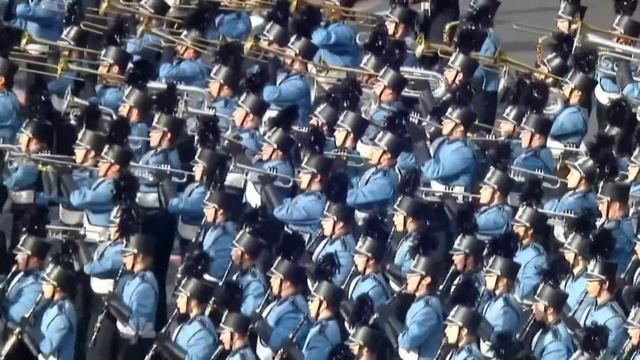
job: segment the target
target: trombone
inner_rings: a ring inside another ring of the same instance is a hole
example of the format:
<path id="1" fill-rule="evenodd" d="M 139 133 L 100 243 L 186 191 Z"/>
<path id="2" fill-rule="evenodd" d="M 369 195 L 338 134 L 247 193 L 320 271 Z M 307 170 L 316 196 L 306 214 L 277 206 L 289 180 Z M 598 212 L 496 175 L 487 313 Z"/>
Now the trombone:
<path id="1" fill-rule="evenodd" d="M 247 172 L 251 172 L 264 175 L 272 176 L 276 178 L 276 180 L 281 179 L 281 181 L 274 182 L 274 185 L 281 187 L 289 188 L 293 186 L 295 183 L 300 181 L 298 178 L 287 175 L 274 172 L 250 166 L 244 165 L 240 163 L 234 161 L 231 165 L 230 170 L 241 170 Z"/>
<path id="2" fill-rule="evenodd" d="M 526 180 L 525 175 L 535 176 L 543 180 L 543 185 L 548 188 L 554 189 L 558 189 L 563 183 L 566 184 L 568 180 L 553 175 L 549 175 L 542 172 L 542 170 L 537 170 L 533 171 L 524 168 L 511 165 L 509 169 L 510 176 L 517 182 L 523 182 Z"/>
<path id="3" fill-rule="evenodd" d="M 222 5 L 218 8 L 221 10 L 235 11 L 248 9 L 255 10 L 266 10 L 272 8 L 274 4 L 273 2 L 260 0 L 248 0 L 244 1 L 230 0 L 204 0 L 208 2 L 218 3 Z M 180 4 L 179 1 L 172 8 L 179 9 L 195 9 L 198 7 L 196 5 L 184 4 Z"/>
<path id="4" fill-rule="evenodd" d="M 73 50 L 85 52 L 91 54 L 100 54 L 101 52 L 96 50 L 80 47 L 75 46 L 71 45 L 43 39 L 35 37 L 27 32 L 25 31 L 21 37 L 20 46 L 20 50 L 25 50 L 26 46 L 34 44 L 37 45 L 44 45 L 53 46 L 69 50 Z"/>
<path id="5" fill-rule="evenodd" d="M 328 12 L 333 16 L 341 19 L 345 21 L 355 22 L 361 26 L 373 28 L 384 19 L 381 16 L 374 14 L 356 10 L 352 8 L 336 5 L 326 3 L 322 1 L 314 0 L 302 0 L 303 2 L 313 6 L 318 7 Z M 291 5 L 292 11 L 295 11 L 298 6 L 298 1 L 293 1 Z"/>
<path id="6" fill-rule="evenodd" d="M 14 56 L 9 56 L 9 60 L 23 63 L 29 65 L 34 65 L 50 69 L 50 73 L 49 71 L 33 69 L 21 67 L 18 70 L 31 73 L 54 77 L 58 79 L 62 77 L 72 80 L 77 81 L 84 81 L 84 79 L 78 77 L 66 75 L 63 76 L 63 72 L 58 66 L 58 64 L 51 64 L 41 61 L 27 59 L 21 58 L 17 58 Z"/>
<path id="7" fill-rule="evenodd" d="M 97 34 L 103 34 L 108 28 L 108 26 L 96 24 L 91 22 L 85 21 L 80 22 L 80 28 L 92 33 Z M 163 48 L 161 44 L 157 46 L 148 43 L 144 45 L 144 48 L 149 49 L 156 52 L 163 52 Z"/>

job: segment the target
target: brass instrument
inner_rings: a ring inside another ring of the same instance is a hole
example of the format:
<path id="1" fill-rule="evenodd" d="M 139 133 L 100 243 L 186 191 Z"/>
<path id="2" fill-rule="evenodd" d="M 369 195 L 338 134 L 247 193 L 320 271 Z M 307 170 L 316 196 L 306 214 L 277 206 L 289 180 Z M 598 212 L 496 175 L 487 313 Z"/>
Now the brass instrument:
<path id="1" fill-rule="evenodd" d="M 327 3 L 320 0 L 300 0 L 305 3 L 319 8 L 325 11 L 325 17 L 332 18 L 337 18 L 344 21 L 357 23 L 360 26 L 373 28 L 384 20 L 384 18 L 378 15 L 361 11 L 351 8 Z M 299 1 L 292 1 L 291 8 L 293 13 L 299 5 Z"/>
<path id="2" fill-rule="evenodd" d="M 418 124 L 420 123 L 426 125 L 441 129 L 442 125 L 425 117 L 423 117 L 417 112 L 412 112 L 409 117 L 409 121 Z"/>
<path id="3" fill-rule="evenodd" d="M 264 175 L 272 176 L 276 178 L 276 182 L 273 184 L 280 187 L 291 188 L 295 182 L 299 182 L 298 178 L 262 169 L 250 166 L 245 165 L 235 162 L 233 162 L 230 170 L 241 170 L 247 172 L 251 172 Z M 277 181 L 279 179 L 282 181 Z"/>
<path id="4" fill-rule="evenodd" d="M 89 101 L 74 96 L 70 88 L 68 88 L 65 93 L 64 100 L 63 99 L 62 113 L 66 112 L 72 108 L 79 108 L 77 107 L 83 108 L 89 106 Z M 116 119 L 117 115 L 113 110 L 105 106 L 99 105 L 99 108 L 103 116 L 109 117 L 109 120 Z"/>
<path id="5" fill-rule="evenodd" d="M 108 311 L 108 306 L 105 304 L 102 311 L 99 315 L 94 326 L 93 333 L 89 343 L 89 347 L 94 347 L 97 336 L 101 328 Z M 122 276 L 125 267 L 124 262 L 120 268 L 116 277 L 114 280 L 113 284 L 112 293 L 116 290 L 117 285 Z"/>
<path id="6" fill-rule="evenodd" d="M 97 24 L 87 21 L 82 21 L 80 24 L 80 28 L 89 32 L 96 34 L 103 34 L 108 28 L 108 26 Z M 157 46 L 153 44 L 148 43 L 143 46 L 147 49 L 158 52 L 163 52 L 163 49 L 161 45 Z"/>
<path id="7" fill-rule="evenodd" d="M 0 360 L 5 360 L 9 354 L 16 345 L 21 335 L 22 331 L 25 331 L 18 325 L 13 331 L 10 336 L 4 344 L 0 353 Z M 23 317 L 29 320 L 33 319 L 36 311 L 43 297 L 42 291 L 38 296 L 34 304 L 29 310 Z"/>
<path id="8" fill-rule="evenodd" d="M 452 21 L 447 23 L 443 29 L 443 36 L 442 36 L 444 44 L 451 46 L 453 45 L 455 36 L 460 24 L 460 21 Z"/>
<path id="9" fill-rule="evenodd" d="M 168 331 L 169 327 L 176 318 L 178 314 L 178 309 L 176 308 L 171 315 L 169 319 L 162 329 L 161 329 L 160 333 L 165 333 Z M 144 359 L 145 360 L 151 360 L 158 349 L 158 345 L 155 341 L 154 344 L 146 355 Z"/>
<path id="10" fill-rule="evenodd" d="M 347 160 L 347 166 L 352 167 L 361 167 L 365 166 L 369 158 L 361 155 L 353 154 L 348 154 L 342 149 L 337 148 L 333 150 L 324 152 L 324 156 L 329 158 L 342 159 Z"/>
<path id="11" fill-rule="evenodd" d="M 186 183 L 189 175 L 195 175 L 193 172 L 170 168 L 168 165 L 164 166 L 156 166 L 137 163 L 131 163 L 129 168 L 136 169 L 142 169 L 142 171 L 134 171 L 134 174 L 139 177 L 148 178 L 151 176 L 147 171 L 162 172 L 173 175 L 171 179 L 173 182 L 180 183 Z M 179 175 L 181 177 L 175 177 Z"/>
<path id="12" fill-rule="evenodd" d="M 58 47 L 62 49 L 80 51 L 85 52 L 89 54 L 93 54 L 97 55 L 101 53 L 101 51 L 71 45 L 43 39 L 34 36 L 25 31 L 22 35 L 19 48 L 23 50 L 29 45 L 44 45 Z"/>
<path id="13" fill-rule="evenodd" d="M 478 199 L 480 198 L 480 195 L 464 192 L 446 189 L 440 190 L 429 188 L 423 187 L 419 187 L 416 191 L 416 195 L 424 198 L 439 197 L 445 195 L 449 195 L 455 197 L 461 198 L 465 198 L 469 200 Z"/>
<path id="14" fill-rule="evenodd" d="M 542 170 L 537 171 L 533 171 L 512 165 L 509 168 L 510 176 L 517 182 L 524 182 L 526 179 L 524 175 L 536 176 L 543 180 L 543 186 L 553 189 L 558 189 L 563 183 L 567 183 L 567 180 L 553 175 L 549 175 L 542 172 Z M 549 181 L 551 182 L 544 182 Z"/>
<path id="15" fill-rule="evenodd" d="M 204 0 L 207 2 L 217 3 L 221 4 L 219 8 L 221 10 L 235 11 L 242 10 L 267 10 L 272 8 L 275 2 L 260 0 L 248 0 L 244 1 L 234 0 Z M 181 4 L 178 2 L 173 8 L 180 9 L 195 9 L 196 5 L 185 4 Z"/>

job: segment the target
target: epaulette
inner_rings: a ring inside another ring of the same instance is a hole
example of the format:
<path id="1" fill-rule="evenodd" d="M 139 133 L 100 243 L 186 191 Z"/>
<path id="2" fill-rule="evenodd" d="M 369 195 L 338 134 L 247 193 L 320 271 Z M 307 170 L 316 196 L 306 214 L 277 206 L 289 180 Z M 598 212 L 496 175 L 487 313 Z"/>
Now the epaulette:
<path id="1" fill-rule="evenodd" d="M 553 340 L 560 340 L 560 332 L 558 328 L 554 326 L 553 328 L 552 326 L 549 332 L 550 335 Z"/>
<path id="2" fill-rule="evenodd" d="M 537 255 L 544 255 L 544 250 L 540 244 L 533 241 L 532 246 L 531 246 Z"/>

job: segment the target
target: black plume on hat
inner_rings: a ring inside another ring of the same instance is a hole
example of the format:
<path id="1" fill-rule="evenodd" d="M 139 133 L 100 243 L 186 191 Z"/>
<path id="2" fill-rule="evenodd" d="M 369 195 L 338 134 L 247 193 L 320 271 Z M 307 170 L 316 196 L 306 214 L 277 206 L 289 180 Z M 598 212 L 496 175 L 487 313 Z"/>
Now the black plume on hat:
<path id="1" fill-rule="evenodd" d="M 528 106 L 528 103 L 532 97 L 533 85 L 532 78 L 527 74 L 523 76 L 518 77 L 511 87 L 512 92 L 510 97 L 507 100 L 507 104 Z"/>
<path id="2" fill-rule="evenodd" d="M 233 312 L 239 312 L 242 302 L 242 289 L 238 283 L 234 281 L 226 281 L 219 286 L 218 286 L 214 292 L 214 297 L 216 300 L 216 306 L 222 309 Z"/>
<path id="3" fill-rule="evenodd" d="M 331 281 L 331 279 L 336 273 L 338 269 L 338 262 L 337 257 L 335 252 L 331 252 L 325 254 L 319 258 L 317 262 L 312 263 L 312 265 L 307 268 L 307 277 L 317 282 L 324 280 L 327 281 Z"/>
<path id="4" fill-rule="evenodd" d="M 577 50 L 573 53 L 574 68 L 579 70 L 584 73 L 591 73 L 595 68 L 597 64 L 598 58 L 597 52 L 594 48 L 588 47 L 582 47 Z"/>
<path id="5" fill-rule="evenodd" d="M 148 82 L 154 78 L 154 67 L 149 61 L 142 59 L 138 59 L 133 62 L 131 67 L 127 69 L 125 76 L 125 83 L 138 89 L 144 91 Z"/>
<path id="6" fill-rule="evenodd" d="M 409 251 L 412 258 L 414 258 L 417 256 L 427 256 L 437 249 L 438 245 L 438 239 L 432 235 L 435 232 L 427 226 L 426 226 L 418 230 L 417 236 L 414 237 L 410 246 Z"/>
<path id="7" fill-rule="evenodd" d="M 478 230 L 478 226 L 476 222 L 474 214 L 475 210 L 474 205 L 470 203 L 463 203 L 459 208 L 455 220 L 457 232 L 459 234 L 474 234 Z"/>
<path id="8" fill-rule="evenodd" d="M 208 115 L 206 116 L 198 116 L 197 140 L 199 148 L 215 149 L 220 142 L 221 131 L 218 126 L 218 120 L 217 116 L 213 115 Z"/>
<path id="9" fill-rule="evenodd" d="M 368 325 L 370 321 L 374 314 L 374 307 L 373 302 L 369 295 L 364 293 L 357 297 L 354 301 L 353 309 L 350 314 L 346 318 L 349 324 L 354 327 Z"/>
<path id="10" fill-rule="evenodd" d="M 511 231 L 507 231 L 507 232 L 489 241 L 487 247 L 486 251 L 487 259 L 495 255 L 500 256 L 511 259 L 514 257 L 518 247 L 518 239 L 516 235 Z"/>
<path id="11" fill-rule="evenodd" d="M 397 40 L 393 39 L 388 41 L 387 45 L 382 55 L 388 67 L 392 68 L 395 70 L 399 71 L 400 67 L 404 64 L 407 54 L 407 48 L 405 40 Z"/>
<path id="12" fill-rule="evenodd" d="M 474 51 L 479 51 L 486 37 L 486 32 L 480 29 L 478 25 L 472 22 L 465 21 L 458 28 L 455 41 L 456 49 L 464 54 L 468 54 Z"/>
<path id="13" fill-rule="evenodd" d="M 413 196 L 416 192 L 421 183 L 421 173 L 419 169 L 415 168 L 410 170 L 403 173 L 400 178 L 398 186 L 398 194 L 401 195 Z"/>
<path id="14" fill-rule="evenodd" d="M 532 86 L 531 97 L 529 100 L 528 104 L 533 112 L 542 113 L 547 103 L 550 91 L 549 86 L 545 81 L 541 80 L 534 80 L 531 85 Z"/>
<path id="15" fill-rule="evenodd" d="M 573 37 L 569 34 L 559 31 L 554 31 L 551 38 L 550 45 L 550 50 L 555 53 L 561 53 L 565 58 L 569 56 L 573 49 L 574 41 Z"/>
<path id="16" fill-rule="evenodd" d="M 632 16 L 634 13 L 637 7 L 638 1 L 636 0 L 614 0 L 614 9 L 616 14 Z"/>
<path id="17" fill-rule="evenodd" d="M 376 55 L 381 56 L 386 48 L 388 40 L 388 35 L 387 30 L 384 24 L 377 24 L 370 33 L 366 43 L 363 46 L 364 51 Z"/>
<path id="18" fill-rule="evenodd" d="M 190 278 L 202 278 L 209 270 L 210 259 L 208 254 L 204 251 L 196 247 L 191 248 L 185 256 L 183 264 L 177 274 L 175 283 L 179 285 L 183 279 Z"/>
<path id="19" fill-rule="evenodd" d="M 129 31 L 129 27 L 128 25 L 129 19 L 119 13 L 118 15 L 116 15 L 111 24 L 105 31 L 103 34 L 103 47 L 112 46 L 119 46 L 123 45 Z"/>
<path id="20" fill-rule="evenodd" d="M 77 128 L 90 130 L 97 131 L 99 128 L 100 121 L 102 114 L 98 104 L 97 103 L 89 102 L 89 104 L 82 109 L 79 117 L 76 118 L 76 122 Z"/>
<path id="21" fill-rule="evenodd" d="M 577 340 L 579 349 L 589 354 L 597 357 L 608 347 L 609 332 L 606 326 L 593 323 L 589 326 L 586 326 L 576 331 L 575 335 Z"/>
<path id="22" fill-rule="evenodd" d="M 614 180 L 617 176 L 619 171 L 618 166 L 618 161 L 616 157 L 613 153 L 614 138 L 608 134 L 598 133 L 596 136 L 594 141 L 587 144 L 586 145 L 589 157 L 597 164 L 598 170 L 598 181 L 607 180 Z"/>
<path id="23" fill-rule="evenodd" d="M 336 172 L 331 175 L 326 188 L 325 192 L 328 201 L 335 203 L 346 203 L 347 196 L 350 182 L 349 176 L 344 172 Z"/>
<path id="24" fill-rule="evenodd" d="M 508 172 L 508 168 L 511 163 L 512 148 L 509 142 L 499 142 L 498 146 L 492 147 L 487 151 L 487 155 L 488 161 L 493 167 L 504 172 Z"/>
<path id="25" fill-rule="evenodd" d="M 285 107 L 278 112 L 269 122 L 269 129 L 276 128 L 276 127 L 287 131 L 291 130 L 293 123 L 297 120 L 298 116 L 298 105 L 294 103 Z"/>
<path id="26" fill-rule="evenodd" d="M 278 243 L 274 247 L 274 253 L 278 256 L 285 259 L 296 262 L 304 252 L 305 248 L 305 244 L 304 240 L 300 234 L 296 232 L 283 231 L 280 236 Z"/>
<path id="27" fill-rule="evenodd" d="M 269 78 L 268 71 L 266 64 L 260 63 L 248 69 L 245 75 L 247 75 L 240 81 L 240 88 L 247 92 L 255 94 L 261 94 L 263 88 L 266 84 Z"/>
<path id="28" fill-rule="evenodd" d="M 19 44 L 22 36 L 22 30 L 18 28 L 11 26 L 3 26 L 0 30 L 0 56 L 7 58 L 14 47 Z"/>
<path id="29" fill-rule="evenodd" d="M 567 230 L 571 233 L 576 233 L 585 237 L 589 237 L 595 231 L 596 227 L 597 214 L 590 212 L 586 212 L 578 216 L 567 221 Z"/>
<path id="30" fill-rule="evenodd" d="M 538 207 L 541 203 L 544 192 L 542 188 L 542 180 L 538 178 L 528 178 L 521 187 L 520 200 L 522 204 L 532 207 Z"/>
<path id="31" fill-rule="evenodd" d="M 300 9 L 300 10 L 293 14 L 290 25 L 291 35 L 298 35 L 310 39 L 313 31 L 319 26 L 322 20 L 322 14 L 319 8 L 309 5 Z"/>
<path id="32" fill-rule="evenodd" d="M 201 32 L 204 32 L 207 25 L 217 14 L 218 10 L 218 4 L 214 2 L 203 1 L 196 4 L 196 8 L 194 9 L 184 17 L 182 26 L 184 30 L 197 30 Z"/>
<path id="33" fill-rule="evenodd" d="M 515 340 L 511 332 L 506 331 L 502 331 L 495 334 L 493 341 L 491 343 L 491 348 L 494 353 L 494 359 L 499 360 L 517 360 L 522 359 L 521 353 L 523 348 L 523 344 Z"/>
<path id="34" fill-rule="evenodd" d="M 284 28 L 287 28 L 290 16 L 290 10 L 289 1 L 285 0 L 277 0 L 266 15 L 265 20 L 266 23 L 273 22 L 279 25 Z"/>
<path id="35" fill-rule="evenodd" d="M 600 228 L 594 235 L 590 248 L 590 252 L 593 257 L 597 257 L 601 258 L 605 260 L 609 259 L 614 249 L 616 243 L 616 239 L 613 235 L 611 230 L 603 228 Z"/>
<path id="36" fill-rule="evenodd" d="M 49 214 L 49 208 L 42 206 L 28 207 L 23 217 L 20 222 L 20 227 L 23 233 L 34 236 L 43 238 L 47 236 L 47 232 L 46 225 L 48 224 Z"/>
<path id="37" fill-rule="evenodd" d="M 384 226 L 385 222 L 381 215 L 377 215 L 373 216 L 369 216 L 365 221 L 362 231 L 362 235 L 368 236 L 375 239 L 379 241 L 384 241 L 389 237 L 389 232 Z"/>
<path id="38" fill-rule="evenodd" d="M 130 134 L 131 129 L 129 121 L 125 117 L 119 116 L 112 120 L 109 124 L 109 128 L 107 133 L 106 140 L 107 144 L 114 145 L 119 145 L 124 146 L 128 141 L 128 137 Z"/>
<path id="39" fill-rule="evenodd" d="M 243 47 L 241 43 L 237 42 L 228 42 L 223 44 L 219 47 L 215 53 L 214 58 L 214 64 L 220 64 L 226 66 L 230 68 L 235 72 L 240 72 L 242 68 L 244 58 L 242 54 L 243 54 Z"/>
<path id="40" fill-rule="evenodd" d="M 464 306 L 474 308 L 476 305 L 477 300 L 480 294 L 478 289 L 472 276 L 467 274 L 461 275 L 461 279 L 458 283 L 452 290 L 450 294 L 450 304 L 452 307 L 457 306 Z"/>
<path id="41" fill-rule="evenodd" d="M 356 360 L 355 356 L 349 347 L 349 346 L 344 343 L 338 343 L 333 347 L 329 353 L 328 360 Z"/>
<path id="42" fill-rule="evenodd" d="M 171 114 L 175 113 L 177 102 L 178 97 L 176 83 L 168 83 L 164 90 L 156 94 L 153 98 L 153 103 L 155 107 L 156 112 L 159 112 L 167 114 Z"/>
<path id="43" fill-rule="evenodd" d="M 342 92 L 343 106 L 341 110 L 349 110 L 354 111 L 359 110 L 360 106 L 360 99 L 363 93 L 362 88 L 360 84 L 356 79 L 351 77 L 348 77 L 341 82 L 342 86 Z"/>
<path id="44" fill-rule="evenodd" d="M 115 180 L 113 184 L 112 196 L 112 200 L 114 204 L 124 205 L 127 204 L 133 204 L 135 203 L 139 185 L 138 178 L 128 172 L 121 172 Z"/>
<path id="45" fill-rule="evenodd" d="M 213 164 L 209 164 L 211 165 L 206 168 L 207 171 L 206 176 L 206 185 L 212 190 L 223 190 L 229 169 L 229 164 L 230 158 L 228 155 L 220 153 L 216 153 L 216 157 Z"/>
<path id="46" fill-rule="evenodd" d="M 541 275 L 544 282 L 551 285 L 558 286 L 564 277 L 569 274 L 570 270 L 569 264 L 561 253 L 558 253 L 553 256 L 547 264 L 546 267 L 541 270 Z"/>

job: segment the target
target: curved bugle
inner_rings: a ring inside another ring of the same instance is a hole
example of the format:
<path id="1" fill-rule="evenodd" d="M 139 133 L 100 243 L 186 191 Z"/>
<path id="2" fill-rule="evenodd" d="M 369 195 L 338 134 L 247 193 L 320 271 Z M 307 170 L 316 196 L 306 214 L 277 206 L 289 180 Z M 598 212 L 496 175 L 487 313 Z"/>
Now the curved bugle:
<path id="1" fill-rule="evenodd" d="M 280 187 L 287 187 L 289 188 L 293 186 L 295 182 L 299 182 L 299 179 L 291 176 L 270 171 L 254 167 L 241 164 L 237 162 L 232 162 L 231 169 L 241 170 L 247 172 L 251 172 L 264 175 L 272 176 L 278 179 L 284 180 L 279 182 L 277 181 L 273 184 Z"/>
<path id="2" fill-rule="evenodd" d="M 567 180 L 553 175 L 544 174 L 541 170 L 535 171 L 511 165 L 509 169 L 510 176 L 517 182 L 523 182 L 527 179 L 522 174 L 539 177 L 543 181 L 543 185 L 549 188 L 556 189 L 560 187 L 563 183 L 567 183 Z M 545 180 L 549 181 L 551 182 L 545 182 Z"/>
<path id="3" fill-rule="evenodd" d="M 452 195 L 450 196 L 465 198 L 470 200 L 475 199 L 480 199 L 480 195 L 464 192 L 452 190 L 440 190 L 424 187 L 419 187 L 416 191 L 416 195 L 423 198 L 427 198 L 435 196 Z"/>

